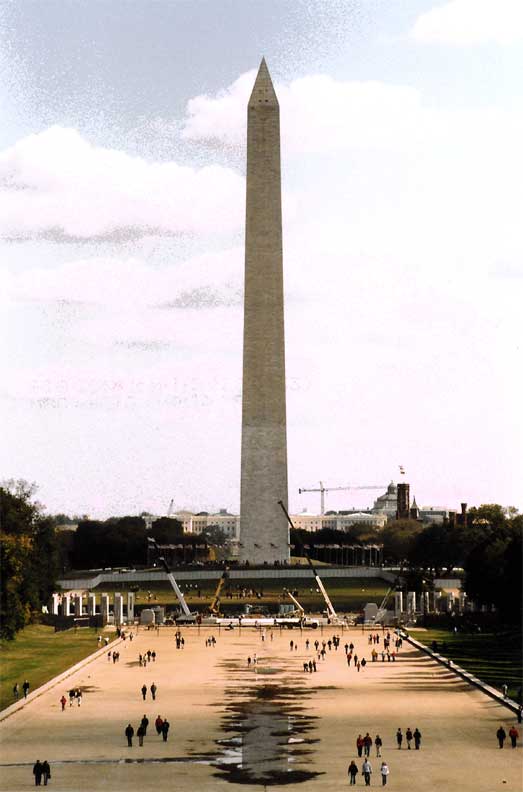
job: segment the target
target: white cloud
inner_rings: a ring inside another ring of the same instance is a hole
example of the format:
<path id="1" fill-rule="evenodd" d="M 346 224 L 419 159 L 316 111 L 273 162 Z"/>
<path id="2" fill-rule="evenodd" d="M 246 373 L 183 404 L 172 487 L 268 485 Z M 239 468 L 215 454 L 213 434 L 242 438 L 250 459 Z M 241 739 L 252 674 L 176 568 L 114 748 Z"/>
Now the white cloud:
<path id="1" fill-rule="evenodd" d="M 519 142 L 523 134 L 523 116 L 519 111 L 512 112 L 493 107 L 450 110 L 429 104 L 418 89 L 404 85 L 396 85 L 378 81 L 339 81 L 327 75 L 311 75 L 275 86 L 280 105 L 283 155 L 310 153 L 326 155 L 332 152 L 367 151 L 414 153 L 424 152 L 433 145 L 453 149 L 460 146 L 477 149 L 502 139 L 503 147 L 513 146 L 519 150 Z M 215 96 L 202 95 L 191 100 L 187 106 L 186 117 L 181 126 L 181 134 L 185 139 L 235 148 L 244 147 L 246 136 L 246 106 L 255 76 L 255 72 L 247 72 L 226 89 Z"/>
<path id="2" fill-rule="evenodd" d="M 519 0 L 451 0 L 451 2 L 438 6 L 419 16 L 410 32 L 410 36 L 417 41 L 421 42 L 447 44 L 461 46 L 494 43 L 502 45 L 511 44 L 523 40 L 523 3 Z"/>
<path id="3" fill-rule="evenodd" d="M 170 266 L 154 267 L 137 258 L 93 257 L 71 261 L 51 268 L 33 267 L 24 271 L 4 270 L 3 293 L 16 302 L 67 303 L 87 304 L 115 308 L 125 306 L 131 310 L 142 307 L 168 307 L 172 305 L 199 307 L 197 296 L 201 294 L 203 307 L 226 304 L 237 303 L 241 292 L 242 266 L 243 251 L 238 247 L 204 254 Z"/>
<path id="4" fill-rule="evenodd" d="M 240 229 L 244 202 L 244 179 L 230 169 L 214 165 L 197 169 L 179 165 L 174 162 L 157 163 L 130 156 L 124 152 L 93 146 L 75 130 L 54 126 L 39 134 L 28 136 L 0 153 L 0 234 L 5 237 L 26 238 L 39 235 L 60 238 L 91 238 L 155 232 L 161 234 L 189 234 L 230 232 Z"/>

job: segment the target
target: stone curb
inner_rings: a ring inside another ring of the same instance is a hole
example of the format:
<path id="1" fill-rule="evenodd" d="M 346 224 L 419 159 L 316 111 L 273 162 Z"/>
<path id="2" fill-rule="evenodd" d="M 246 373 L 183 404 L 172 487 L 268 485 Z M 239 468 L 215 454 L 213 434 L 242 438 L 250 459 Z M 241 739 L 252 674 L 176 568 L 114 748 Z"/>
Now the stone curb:
<path id="1" fill-rule="evenodd" d="M 0 712 L 0 722 L 6 719 L 22 709 L 34 700 L 79 670 L 107 652 L 113 647 L 123 642 L 123 639 L 114 639 L 112 642 L 84 658 L 73 666 L 69 668 L 64 672 L 45 683 L 37 688 L 25 698 L 23 697 L 7 707 Z"/>
<path id="2" fill-rule="evenodd" d="M 450 660 L 435 652 L 425 645 L 410 636 L 401 632 L 401 637 L 412 645 L 425 653 L 449 670 L 450 670 L 467 682 L 512 711 L 517 715 L 519 708 L 518 704 L 511 699 L 506 698 L 495 688 L 485 683 Z"/>

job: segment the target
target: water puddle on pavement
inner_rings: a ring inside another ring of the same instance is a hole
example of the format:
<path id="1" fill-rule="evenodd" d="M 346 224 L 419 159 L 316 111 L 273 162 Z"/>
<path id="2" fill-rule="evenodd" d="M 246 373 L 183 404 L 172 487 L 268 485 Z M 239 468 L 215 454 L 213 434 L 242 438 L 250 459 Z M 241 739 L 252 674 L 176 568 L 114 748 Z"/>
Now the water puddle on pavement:
<path id="1" fill-rule="evenodd" d="M 260 680 L 260 676 L 274 676 L 283 672 L 282 668 L 257 667 L 255 685 L 247 686 L 244 674 L 238 675 L 238 686 L 226 688 L 226 701 L 221 727 L 226 736 L 215 741 L 221 754 L 211 762 L 217 771 L 216 776 L 231 783 L 262 786 L 283 785 L 308 781 L 324 773 L 305 768 L 314 750 L 313 745 L 320 741 L 311 737 L 318 717 L 309 715 L 304 702 L 315 691 L 292 679 L 286 678 L 276 681 Z"/>

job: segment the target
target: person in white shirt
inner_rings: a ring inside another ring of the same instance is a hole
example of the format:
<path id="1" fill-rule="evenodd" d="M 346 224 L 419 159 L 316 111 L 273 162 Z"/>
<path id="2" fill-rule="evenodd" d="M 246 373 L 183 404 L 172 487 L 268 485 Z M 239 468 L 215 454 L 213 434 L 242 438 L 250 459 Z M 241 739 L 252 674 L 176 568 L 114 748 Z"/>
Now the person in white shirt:
<path id="1" fill-rule="evenodd" d="M 387 763 L 383 761 L 380 768 L 380 772 L 382 777 L 382 786 L 386 785 L 387 783 L 387 778 L 389 773 L 389 769 Z"/>

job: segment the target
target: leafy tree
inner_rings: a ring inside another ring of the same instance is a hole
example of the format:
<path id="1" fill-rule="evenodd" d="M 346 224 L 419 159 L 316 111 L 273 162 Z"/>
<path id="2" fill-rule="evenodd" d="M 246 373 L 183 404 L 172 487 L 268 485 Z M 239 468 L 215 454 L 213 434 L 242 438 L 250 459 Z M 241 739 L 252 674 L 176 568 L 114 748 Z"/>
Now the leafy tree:
<path id="1" fill-rule="evenodd" d="M 458 529 L 447 524 L 430 524 L 414 537 L 408 553 L 408 559 L 411 565 L 427 569 L 433 569 L 438 577 L 443 567 L 450 571 L 455 567 L 463 565 L 466 554 L 462 539 L 462 532 Z"/>
<path id="2" fill-rule="evenodd" d="M 74 541 L 73 552 L 73 563 L 77 568 L 139 564 L 144 563 L 146 556 L 146 536 L 145 521 L 140 517 L 128 516 L 120 518 L 111 518 L 106 521 L 99 521 L 85 520 L 79 522 Z"/>
<path id="3" fill-rule="evenodd" d="M 0 563 L 1 567 L 0 602 L 0 635 L 11 640 L 18 631 L 39 613 L 55 587 L 55 578 L 58 571 L 58 559 L 55 529 L 51 519 L 42 515 L 40 505 L 32 500 L 37 487 L 22 480 L 8 480 L 0 488 Z"/>
<path id="4" fill-rule="evenodd" d="M 160 544 L 170 544 L 178 542 L 178 541 L 183 534 L 183 525 L 179 520 L 165 517 L 161 517 L 153 522 L 151 528 L 148 532 L 148 536 L 152 537 Z"/>
<path id="5" fill-rule="evenodd" d="M 488 529 L 482 537 L 470 550 L 465 565 L 465 588 L 468 595 L 477 603 L 487 605 L 493 604 L 506 621 L 517 623 L 521 621 L 521 602 L 523 557 L 522 552 L 523 516 L 517 515 L 510 518 L 505 515 L 503 521 L 499 519 L 499 512 L 490 510 L 492 506 L 488 505 L 490 518 L 485 517 L 485 511 L 480 519 L 492 519 L 492 523 L 486 523 Z"/>
<path id="6" fill-rule="evenodd" d="M 400 519 L 387 524 L 379 534 L 379 539 L 383 544 L 383 556 L 386 562 L 401 563 L 405 562 L 409 556 L 417 536 L 423 531 L 423 527 L 417 521 Z"/>

